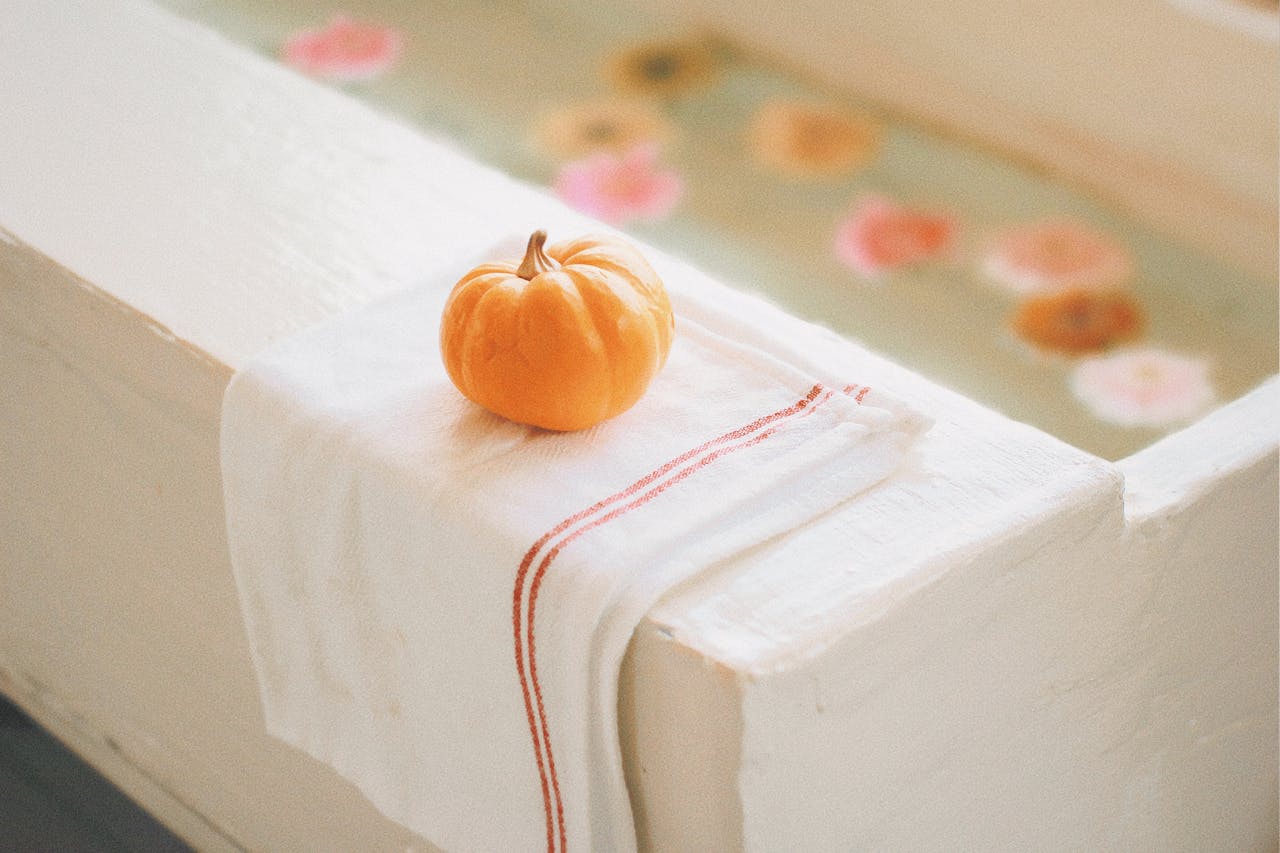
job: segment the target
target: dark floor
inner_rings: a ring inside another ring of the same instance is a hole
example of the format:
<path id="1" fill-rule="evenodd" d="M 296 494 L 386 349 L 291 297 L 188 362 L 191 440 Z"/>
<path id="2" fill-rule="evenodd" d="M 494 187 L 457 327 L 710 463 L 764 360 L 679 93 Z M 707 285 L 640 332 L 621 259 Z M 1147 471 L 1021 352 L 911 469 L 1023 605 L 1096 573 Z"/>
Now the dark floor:
<path id="1" fill-rule="evenodd" d="M 16 707 L 0 697 L 0 853 L 120 853 L 174 853 L 190 849 L 96 772 L 41 729 Z"/>

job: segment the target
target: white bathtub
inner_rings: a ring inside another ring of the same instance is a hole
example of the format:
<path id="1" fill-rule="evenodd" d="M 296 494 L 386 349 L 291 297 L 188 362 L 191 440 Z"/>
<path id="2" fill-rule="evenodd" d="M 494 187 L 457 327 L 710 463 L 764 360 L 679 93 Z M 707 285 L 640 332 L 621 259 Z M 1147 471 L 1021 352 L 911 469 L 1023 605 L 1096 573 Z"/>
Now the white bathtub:
<path id="1" fill-rule="evenodd" d="M 0 689 L 200 849 L 430 849 L 430 842 L 386 820 L 336 773 L 265 735 L 226 550 L 217 463 L 219 399 L 231 372 L 271 340 L 395 289 L 506 223 L 570 221 L 559 203 L 151 5 L 66 2 L 55 16 L 37 0 L 8 0 L 0 33 L 0 343 Z M 658 850 L 1003 849 L 1274 850 L 1277 833 L 1277 379 L 1116 464 L 1080 451 L 881 358 L 875 374 L 921 403 L 938 422 L 920 448 L 919 470 L 825 520 L 863 543 L 858 560 L 843 554 L 778 573 L 779 560 L 757 559 L 700 581 L 659 604 L 636 633 L 623 677 L 621 731 L 642 845 Z M 1183 86 L 1144 88 L 1155 117 L 1124 119 L 1131 106 L 1066 102 L 1048 119 L 1031 108 L 1049 83 L 1037 76 L 986 121 L 973 119 L 1019 71 L 979 41 L 1002 31 L 988 9 L 939 4 L 921 21 L 879 8 L 857 49 L 883 52 L 880 76 L 861 77 L 836 61 L 854 34 L 834 25 L 805 42 L 806 26 L 765 20 L 744 36 L 889 101 L 906 75 L 955 87 L 913 86 L 898 106 L 1082 174 L 1140 215 L 1249 268 L 1275 271 L 1275 38 L 1250 32 L 1276 19 L 1241 10 L 1223 23 L 1152 2 L 1143 42 L 1164 40 L 1232 68 L 1204 85 L 1271 93 L 1239 108 L 1230 139 L 1194 123 L 1155 171 L 1113 157 L 1169 133 L 1165 118 L 1197 103 Z M 1107 4 L 1073 3 L 1060 30 L 1068 43 L 1117 26 Z M 726 30 L 737 17 L 710 1 L 696 8 Z M 1125 45 L 1101 38 L 1097 61 L 1117 61 Z M 1253 158 L 1258 181 L 1240 179 L 1240 158 Z"/>

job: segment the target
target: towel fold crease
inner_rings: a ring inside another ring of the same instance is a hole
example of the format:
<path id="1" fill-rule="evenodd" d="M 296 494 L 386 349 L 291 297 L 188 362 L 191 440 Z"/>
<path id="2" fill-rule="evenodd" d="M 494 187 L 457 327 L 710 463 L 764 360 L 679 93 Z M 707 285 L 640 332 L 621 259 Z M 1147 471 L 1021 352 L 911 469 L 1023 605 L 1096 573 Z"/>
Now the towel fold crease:
<path id="1" fill-rule="evenodd" d="M 823 374 L 802 357 L 803 342 L 773 347 L 757 319 L 699 305 L 700 276 L 685 267 L 666 283 L 678 308 L 677 338 L 666 366 L 634 409 L 589 431 L 554 434 L 500 420 L 461 398 L 442 369 L 436 339 L 439 315 L 460 266 L 399 294 L 278 342 L 234 376 L 223 405 L 222 460 L 229 543 L 269 732 L 333 766 L 390 817 L 447 850 L 634 850 L 635 841 L 616 725 L 618 667 L 635 626 L 667 590 L 759 543 L 786 534 L 873 486 L 891 474 L 927 421 L 889 393 Z"/>

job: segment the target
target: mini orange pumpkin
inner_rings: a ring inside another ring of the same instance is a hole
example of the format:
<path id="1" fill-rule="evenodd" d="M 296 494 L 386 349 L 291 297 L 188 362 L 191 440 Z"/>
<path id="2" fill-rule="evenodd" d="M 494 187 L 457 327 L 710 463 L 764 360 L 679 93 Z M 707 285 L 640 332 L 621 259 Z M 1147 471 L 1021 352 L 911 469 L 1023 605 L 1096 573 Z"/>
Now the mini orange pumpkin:
<path id="1" fill-rule="evenodd" d="M 620 414 L 637 402 L 666 360 L 674 331 L 673 314 L 662 282 L 637 249 L 613 237 L 583 237 L 544 248 L 547 233 L 538 230 L 531 236 L 523 260 L 481 264 L 467 273 L 454 287 L 441 318 L 441 348 L 446 371 L 461 393 L 484 408 L 513 421 L 561 431 L 584 429 Z"/>

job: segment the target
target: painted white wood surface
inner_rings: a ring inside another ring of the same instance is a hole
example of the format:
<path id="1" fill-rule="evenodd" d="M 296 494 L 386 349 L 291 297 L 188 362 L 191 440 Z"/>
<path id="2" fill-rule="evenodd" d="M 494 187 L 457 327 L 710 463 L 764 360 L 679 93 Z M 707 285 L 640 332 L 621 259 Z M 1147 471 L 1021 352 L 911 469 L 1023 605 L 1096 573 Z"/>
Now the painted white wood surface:
<path id="1" fill-rule="evenodd" d="M 1248 8 L 1234 0 L 1147 0 L 1122 4 L 1100 0 L 989 0 L 980 3 L 811 0 L 777 3 L 766 0 L 657 0 L 657 8 L 688 25 L 701 25 L 918 119 L 1017 156 L 1092 190 L 1146 221 L 1262 275 L 1274 276 L 1277 262 L 1277 136 L 1280 131 L 1280 18 L 1274 10 Z"/>
<path id="2" fill-rule="evenodd" d="M 0 273 L 0 354 L 6 427 L 0 445 L 3 552 L 0 685 L 200 845 L 282 849 L 398 849 L 425 845 L 378 815 L 336 774 L 264 736 L 226 556 L 216 464 L 217 403 L 230 370 L 272 339 L 412 281 L 425 270 L 515 227 L 581 228 L 582 221 L 542 196 L 146 5 L 74 3 L 58 18 L 35 0 L 6 0 L 0 40 L 0 113 L 26 132 L 0 136 Z M 670 597 L 637 633 L 623 682 L 624 737 L 642 835 L 653 849 L 784 849 L 860 846 L 952 847 L 956 839 L 985 847 L 1256 848 L 1275 836 L 1276 624 L 1274 384 L 1116 467 L 1006 420 L 880 359 L 859 374 L 918 399 L 939 421 L 909 472 L 821 524 L 838 526 L 851 546 L 807 565 L 791 565 L 784 548 L 764 549 Z"/>

